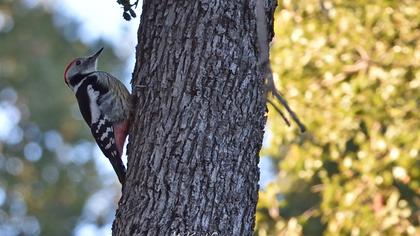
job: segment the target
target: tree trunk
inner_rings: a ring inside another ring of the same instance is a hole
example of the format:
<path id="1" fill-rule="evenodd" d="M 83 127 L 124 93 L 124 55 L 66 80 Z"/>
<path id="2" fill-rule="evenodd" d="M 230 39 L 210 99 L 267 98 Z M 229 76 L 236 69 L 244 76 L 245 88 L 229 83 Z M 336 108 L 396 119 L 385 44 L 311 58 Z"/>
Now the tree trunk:
<path id="1" fill-rule="evenodd" d="M 259 170 L 258 165 L 265 124 L 266 101 L 264 89 L 264 73 L 258 63 L 258 48 L 255 9 L 255 0 L 245 1 L 222 0 L 208 1 L 171 1 L 163 0 L 157 1 L 145 0 L 138 34 L 137 61 L 133 75 L 133 121 L 129 135 L 127 181 L 124 187 L 113 229 L 113 235 L 250 235 L 253 231 L 258 193 Z M 272 16 L 276 1 L 265 0 L 268 28 L 272 29 Z"/>

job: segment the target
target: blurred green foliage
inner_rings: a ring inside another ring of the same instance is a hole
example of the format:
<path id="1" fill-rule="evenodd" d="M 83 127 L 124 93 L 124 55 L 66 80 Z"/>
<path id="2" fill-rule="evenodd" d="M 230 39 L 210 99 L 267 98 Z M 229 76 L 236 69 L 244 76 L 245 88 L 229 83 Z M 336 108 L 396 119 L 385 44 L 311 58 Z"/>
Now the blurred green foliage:
<path id="1" fill-rule="evenodd" d="M 283 92 L 290 104 L 308 127 L 309 133 L 301 135 L 294 126 L 294 132 L 283 123 L 281 118 L 272 110 L 269 115 L 270 146 L 261 153 L 274 159 L 279 171 L 277 179 L 260 192 L 258 208 L 256 234 L 261 236 L 268 235 L 378 235 L 420 235 L 419 223 L 420 217 L 420 46 L 420 0 L 377 0 L 373 1 L 281 0 L 275 15 L 275 36 L 271 48 L 272 68 L 278 89 Z"/>
<path id="2" fill-rule="evenodd" d="M 10 128 L 1 123 L 3 129 L 9 129 L 7 136 L 0 139 L 0 235 L 71 235 L 82 214 L 87 199 L 102 187 L 102 181 L 98 178 L 92 155 L 93 146 L 88 130 L 80 117 L 74 96 L 63 82 L 63 70 L 71 58 L 80 55 L 85 55 L 96 48 L 89 50 L 86 45 L 74 39 L 76 25 L 69 25 L 61 28 L 54 24 L 55 19 L 49 5 L 43 3 L 31 7 L 25 6 L 24 1 L 0 0 L 0 107 L 2 118 L 0 122 L 4 122 L 4 113 L 8 117 Z M 109 68 L 119 64 L 115 56 L 110 54 L 108 49 L 100 68 Z M 66 32 L 73 35 L 72 41 L 64 36 Z M 114 197 L 109 195 L 109 200 Z"/>

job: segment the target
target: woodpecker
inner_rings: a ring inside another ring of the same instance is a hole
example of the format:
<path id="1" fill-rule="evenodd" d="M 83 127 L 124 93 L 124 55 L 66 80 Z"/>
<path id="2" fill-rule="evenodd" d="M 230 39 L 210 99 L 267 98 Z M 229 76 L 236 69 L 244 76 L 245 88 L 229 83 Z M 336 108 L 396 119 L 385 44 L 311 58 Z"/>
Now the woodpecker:
<path id="1" fill-rule="evenodd" d="M 64 80 L 67 85 L 75 94 L 82 116 L 88 125 L 95 140 L 101 150 L 111 163 L 116 173 L 121 184 L 124 184 L 126 170 L 121 158 L 123 150 L 124 142 L 128 133 L 129 123 L 129 99 L 130 95 L 126 87 L 117 79 L 107 72 L 97 71 L 97 60 L 103 49 L 102 47 L 93 55 L 86 57 L 74 58 L 67 66 L 64 72 Z"/>

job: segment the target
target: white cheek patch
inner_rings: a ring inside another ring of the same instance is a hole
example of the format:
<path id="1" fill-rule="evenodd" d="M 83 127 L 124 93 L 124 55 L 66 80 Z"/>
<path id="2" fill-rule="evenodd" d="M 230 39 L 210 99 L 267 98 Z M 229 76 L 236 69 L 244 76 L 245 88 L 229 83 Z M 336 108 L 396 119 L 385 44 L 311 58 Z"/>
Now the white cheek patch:
<path id="1" fill-rule="evenodd" d="M 88 85 L 87 87 L 87 91 L 89 98 L 90 103 L 91 119 L 91 124 L 96 123 L 98 120 L 100 116 L 100 111 L 99 107 L 97 103 L 98 95 L 99 97 L 99 92 L 94 90 L 92 87 L 92 85 Z"/>

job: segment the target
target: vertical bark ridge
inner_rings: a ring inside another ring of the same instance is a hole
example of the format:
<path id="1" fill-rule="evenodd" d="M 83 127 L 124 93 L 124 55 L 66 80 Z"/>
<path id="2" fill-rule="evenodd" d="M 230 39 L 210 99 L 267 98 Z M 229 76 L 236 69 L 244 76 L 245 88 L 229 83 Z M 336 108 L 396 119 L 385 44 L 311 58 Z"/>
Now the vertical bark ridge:
<path id="1" fill-rule="evenodd" d="M 128 175 L 113 227 L 113 235 L 193 235 L 210 235 L 214 233 L 221 235 L 251 235 L 253 226 L 258 190 L 259 171 L 257 167 L 266 119 L 265 114 L 264 72 L 258 66 L 258 54 L 255 15 L 253 9 L 254 1 L 183 1 L 167 0 L 157 1 L 145 0 L 138 34 L 137 59 L 133 76 L 133 87 L 143 85 L 134 94 L 134 112 L 128 150 Z"/>

